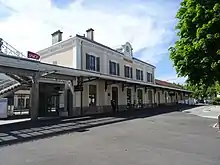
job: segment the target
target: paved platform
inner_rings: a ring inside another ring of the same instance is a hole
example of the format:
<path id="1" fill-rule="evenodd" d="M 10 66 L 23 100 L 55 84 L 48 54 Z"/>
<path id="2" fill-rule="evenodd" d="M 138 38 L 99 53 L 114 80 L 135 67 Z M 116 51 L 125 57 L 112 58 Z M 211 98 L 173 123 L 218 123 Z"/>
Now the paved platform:
<path id="1" fill-rule="evenodd" d="M 194 107 L 195 108 L 185 110 L 184 112 L 195 115 L 202 117 L 217 119 L 218 117 L 219 114 L 220 116 L 220 106 L 210 105 L 204 105 L 206 106 L 202 106 Z"/>
<path id="2" fill-rule="evenodd" d="M 17 123 L 25 121 L 29 121 L 31 119 L 29 118 L 25 118 L 23 119 L 15 119 L 11 120 L 5 119 L 0 119 L 0 125 L 4 125 L 8 124 Z"/>
<path id="3" fill-rule="evenodd" d="M 151 116 L 136 113 L 136 117 L 124 121 L 125 117 L 105 117 L 97 119 L 91 119 L 74 121 L 70 119 L 65 122 L 70 126 L 60 125 L 51 129 L 57 129 L 70 127 L 74 127 L 74 123 L 86 124 L 91 125 L 97 122 L 102 122 L 105 120 L 121 120 L 117 122 L 111 123 L 97 127 L 92 127 L 79 131 L 74 131 L 47 138 L 30 141 L 22 143 L 18 143 L 8 146 L 4 146 L 0 148 L 0 164 L 7 165 L 47 165 L 66 164 L 83 165 L 87 164 L 94 165 L 112 165 L 116 164 L 125 165 L 207 165 L 219 165 L 220 159 L 220 132 L 211 126 L 215 123 L 215 119 L 204 118 L 178 111 L 169 113 Z M 42 130 L 32 129 L 36 132 L 42 132 Z M 23 134 L 29 133 L 24 131 Z M 46 130 L 50 128 L 43 128 Z"/>

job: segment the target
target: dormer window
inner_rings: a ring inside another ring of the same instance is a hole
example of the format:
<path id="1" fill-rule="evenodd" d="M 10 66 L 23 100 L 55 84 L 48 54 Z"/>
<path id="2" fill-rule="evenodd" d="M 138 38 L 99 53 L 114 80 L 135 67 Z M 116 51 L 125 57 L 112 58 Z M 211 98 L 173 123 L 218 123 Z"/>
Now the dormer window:
<path id="1" fill-rule="evenodd" d="M 126 52 L 130 53 L 130 50 L 129 46 L 126 46 Z"/>

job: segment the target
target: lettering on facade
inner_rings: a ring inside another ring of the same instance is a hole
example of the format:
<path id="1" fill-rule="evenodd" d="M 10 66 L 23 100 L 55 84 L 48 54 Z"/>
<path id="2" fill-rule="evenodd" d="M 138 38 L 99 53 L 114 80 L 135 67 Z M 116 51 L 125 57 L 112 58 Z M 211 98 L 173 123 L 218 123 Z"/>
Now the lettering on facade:
<path id="1" fill-rule="evenodd" d="M 133 63 L 133 61 L 125 58 L 122 59 L 125 61 L 131 63 Z"/>

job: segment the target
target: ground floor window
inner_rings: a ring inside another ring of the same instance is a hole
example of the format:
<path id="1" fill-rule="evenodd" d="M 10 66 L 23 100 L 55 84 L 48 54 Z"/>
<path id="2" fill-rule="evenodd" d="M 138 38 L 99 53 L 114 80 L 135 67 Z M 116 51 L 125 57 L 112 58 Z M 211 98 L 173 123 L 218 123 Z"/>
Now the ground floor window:
<path id="1" fill-rule="evenodd" d="M 89 106 L 96 106 L 97 91 L 97 86 L 95 85 L 89 85 Z"/>
<path id="2" fill-rule="evenodd" d="M 127 105 L 130 106 L 131 104 L 131 97 L 132 93 L 130 88 L 127 88 Z"/>
<path id="3" fill-rule="evenodd" d="M 24 108 L 24 98 L 18 98 L 18 108 Z"/>
<path id="4" fill-rule="evenodd" d="M 138 89 L 137 92 L 137 97 L 138 101 L 137 99 L 138 103 L 138 107 L 142 107 L 143 103 L 143 91 L 140 89 Z"/>

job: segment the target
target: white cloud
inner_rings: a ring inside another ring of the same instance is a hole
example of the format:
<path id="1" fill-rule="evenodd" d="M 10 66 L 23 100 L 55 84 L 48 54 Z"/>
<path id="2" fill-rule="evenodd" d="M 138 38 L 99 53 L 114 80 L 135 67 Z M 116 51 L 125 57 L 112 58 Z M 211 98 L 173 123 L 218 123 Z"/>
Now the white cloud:
<path id="1" fill-rule="evenodd" d="M 63 35 L 63 39 L 67 39 L 70 35 L 81 34 L 85 33 L 86 30 L 91 27 L 95 30 L 95 40 L 111 47 L 117 47 L 128 41 L 131 42 L 135 52 L 140 52 L 138 57 L 144 61 L 149 62 L 155 65 L 160 61 L 167 52 L 168 47 L 160 46 L 164 44 L 168 44 L 173 38 L 170 26 L 172 23 L 172 17 L 170 17 L 167 11 L 172 10 L 169 7 L 166 9 L 168 3 L 163 3 L 158 6 L 153 0 L 147 5 L 148 1 L 143 5 L 139 4 L 135 4 L 136 2 L 120 5 L 116 7 L 107 6 L 108 10 L 98 5 L 88 6 L 83 5 L 83 0 L 78 0 L 74 1 L 64 8 L 60 9 L 53 5 L 50 0 L 0 0 L 0 6 L 10 11 L 10 16 L 6 18 L 2 19 L 0 14 L 0 37 L 1 37 L 16 48 L 24 53 L 29 50 L 32 51 L 38 51 L 51 45 L 51 33 L 59 29 L 64 32 Z M 176 79 L 175 75 L 162 76 L 161 78 L 165 80 Z M 178 81 L 183 82 L 183 79 L 178 79 Z M 174 9 L 170 12 L 174 13 Z"/>
<path id="2" fill-rule="evenodd" d="M 113 47 L 123 44 L 127 41 L 131 42 L 135 51 L 138 51 L 147 47 L 154 47 L 164 41 L 163 38 L 167 31 L 166 27 L 160 26 L 158 23 L 162 20 L 155 20 L 149 16 L 140 17 L 134 14 L 141 11 L 143 14 L 144 10 L 149 13 L 149 6 L 145 7 L 140 5 L 133 5 L 125 6 L 129 9 L 122 13 L 118 12 L 106 12 L 102 10 L 96 10 L 93 8 L 86 7 L 82 5 L 82 0 L 73 2 L 67 7 L 63 9 L 60 9 L 52 5 L 51 1 L 47 0 L 0 0 L 2 3 L 12 11 L 11 16 L 1 22 L 0 23 L 0 36 L 20 50 L 24 52 L 28 50 L 37 51 L 51 45 L 51 38 L 50 34 L 60 28 L 64 33 L 64 39 L 71 35 L 75 35 L 77 33 L 84 33 L 86 29 L 91 27 L 95 29 L 95 39 L 97 41 Z M 162 56 L 156 58 L 152 52 L 146 55 L 140 57 L 145 61 L 149 61 L 155 64 L 160 60 Z M 146 49 L 142 54 L 149 53 Z"/>

